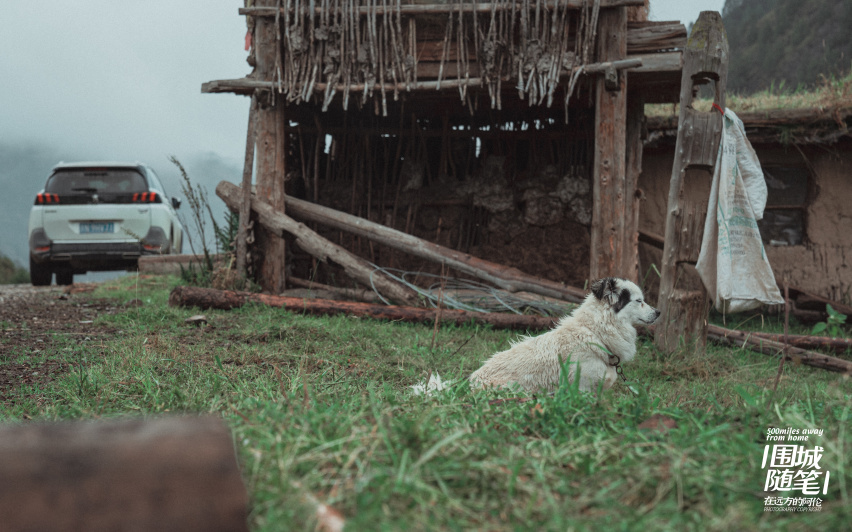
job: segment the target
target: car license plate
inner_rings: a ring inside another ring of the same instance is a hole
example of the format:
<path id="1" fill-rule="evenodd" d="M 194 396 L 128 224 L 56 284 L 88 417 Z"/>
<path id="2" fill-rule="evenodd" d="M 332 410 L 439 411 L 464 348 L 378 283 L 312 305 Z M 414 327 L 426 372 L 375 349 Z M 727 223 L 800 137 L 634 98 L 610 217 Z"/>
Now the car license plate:
<path id="1" fill-rule="evenodd" d="M 96 234 L 115 233 L 114 222 L 79 222 L 79 230 L 80 234 Z"/>

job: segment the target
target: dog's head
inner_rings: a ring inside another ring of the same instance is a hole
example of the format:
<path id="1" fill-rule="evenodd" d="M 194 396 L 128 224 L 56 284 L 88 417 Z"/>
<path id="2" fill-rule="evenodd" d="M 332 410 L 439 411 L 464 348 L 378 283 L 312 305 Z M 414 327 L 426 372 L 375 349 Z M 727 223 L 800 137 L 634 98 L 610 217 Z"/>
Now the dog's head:
<path id="1" fill-rule="evenodd" d="M 659 316 L 661 312 L 646 303 L 642 292 L 638 286 L 629 280 L 610 277 L 594 281 L 591 286 L 592 293 L 596 299 L 610 306 L 617 317 L 635 326 L 653 324 Z"/>

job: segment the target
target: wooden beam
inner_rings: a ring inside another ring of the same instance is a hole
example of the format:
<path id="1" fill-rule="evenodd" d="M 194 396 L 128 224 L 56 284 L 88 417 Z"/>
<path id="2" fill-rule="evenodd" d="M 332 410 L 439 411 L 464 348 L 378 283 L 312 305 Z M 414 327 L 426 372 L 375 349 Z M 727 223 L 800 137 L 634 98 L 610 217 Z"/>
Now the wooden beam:
<path id="1" fill-rule="evenodd" d="M 720 13 L 706 11 L 701 13 L 693 29 L 684 54 L 684 64 L 681 81 L 679 128 L 669 193 L 658 306 L 661 312 L 655 332 L 655 344 L 664 352 L 670 353 L 682 346 L 691 346 L 700 352 L 706 347 L 709 298 L 694 267 L 699 254 L 714 166 L 717 158 L 723 123 L 723 116 L 720 110 L 725 108 L 725 95 L 728 55 L 728 45 Z M 694 86 L 710 79 L 715 86 L 715 103 L 719 108 L 704 113 L 691 107 L 697 91 Z"/>
<path id="2" fill-rule="evenodd" d="M 293 236 L 297 245 L 306 252 L 322 261 L 328 260 L 341 267 L 351 277 L 367 287 L 372 287 L 385 298 L 395 302 L 415 305 L 419 302 L 417 293 L 412 289 L 398 282 L 378 271 L 365 260 L 353 254 L 319 235 L 306 226 L 294 220 L 265 201 L 252 195 L 251 208 L 257 215 L 257 220 L 272 236 L 281 237 L 286 233 Z M 232 211 L 238 210 L 242 199 L 240 188 L 230 182 L 222 181 L 216 188 L 216 193 Z M 283 292 L 283 288 L 276 293 Z"/>
<path id="3" fill-rule="evenodd" d="M 494 11 L 503 11 L 517 8 L 510 3 L 500 3 L 496 4 L 488 3 L 464 2 L 460 4 L 447 3 L 395 5 L 383 6 L 377 5 L 373 7 L 359 6 L 355 9 L 359 15 L 375 14 L 382 15 L 389 11 L 393 13 L 397 12 L 403 15 L 434 14 L 449 13 L 490 13 Z M 239 8 L 239 14 L 260 17 L 272 17 L 276 15 L 277 7 L 249 7 L 247 8 Z M 566 7 L 570 9 L 581 9 L 587 3 L 583 0 L 553 0 L 542 3 L 547 10 L 556 7 Z M 600 8 L 630 6 L 644 6 L 644 0 L 600 0 Z M 323 8 L 315 7 L 314 12 L 318 14 L 323 12 Z M 304 14 L 309 13 L 310 8 L 302 8 Z M 289 8 L 280 8 L 281 13 Z"/>
<path id="4" fill-rule="evenodd" d="M 633 224 L 632 208 L 635 186 L 631 187 L 627 181 L 625 168 L 626 154 L 627 76 L 620 74 L 614 80 L 607 76 L 596 81 L 595 152 L 593 174 L 593 199 L 590 256 L 590 279 L 612 276 L 622 277 L 629 271 L 633 262 L 632 228 Z M 626 55 L 626 32 L 627 18 L 626 7 L 600 11 L 597 56 L 599 62 L 616 61 L 624 59 Z"/>
<path id="5" fill-rule="evenodd" d="M 285 104 L 284 97 L 271 89 L 258 97 L 256 150 L 257 148 L 257 194 L 262 200 L 268 202 L 274 209 L 284 212 L 284 187 L 286 146 L 287 140 L 284 132 L 285 122 L 284 110 Z M 274 293 L 280 293 L 285 287 L 285 240 L 261 227 L 255 233 L 256 241 L 254 249 L 258 258 L 256 279 L 264 290 Z M 276 69 L 276 62 L 280 60 L 279 51 L 278 33 L 274 19 L 263 17 L 257 20 L 255 25 L 254 40 L 256 51 L 256 73 L 263 79 L 273 79 Z M 264 0 L 268 4 L 276 4 L 275 0 Z"/>
<path id="6" fill-rule="evenodd" d="M 239 211 L 239 223 L 235 249 L 236 258 L 235 263 L 236 274 L 241 278 L 247 278 L 246 260 L 247 256 L 247 237 L 251 214 L 250 205 L 250 194 L 252 186 L 252 180 L 257 132 L 257 96 L 253 93 L 251 100 L 247 130 L 246 146 L 242 182 L 243 196 Z"/>
<path id="7" fill-rule="evenodd" d="M 625 183 L 624 187 L 625 193 L 634 192 L 625 200 L 625 207 L 627 211 L 625 215 L 625 224 L 630 224 L 625 229 L 625 238 L 629 239 L 630 250 L 625 256 L 623 277 L 638 284 L 640 279 L 639 262 L 639 234 L 638 229 L 642 194 L 638 187 L 638 180 L 642 170 L 643 141 L 642 134 L 644 119 L 644 101 L 642 93 L 637 90 L 630 90 L 627 97 L 626 142 Z"/>
<path id="8" fill-rule="evenodd" d="M 240 475 L 230 432 L 218 416 L 196 417 L 182 416 L 153 419 L 124 419 L 7 425 L 0 428 L 0 528 L 7 530 L 97 530 L 247 531 L 248 496 Z"/>

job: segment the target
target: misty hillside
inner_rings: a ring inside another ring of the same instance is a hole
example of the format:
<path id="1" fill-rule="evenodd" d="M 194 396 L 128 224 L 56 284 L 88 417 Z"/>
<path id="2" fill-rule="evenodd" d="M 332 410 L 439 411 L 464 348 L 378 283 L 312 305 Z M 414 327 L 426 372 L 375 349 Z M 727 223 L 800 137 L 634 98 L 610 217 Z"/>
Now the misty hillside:
<path id="1" fill-rule="evenodd" d="M 777 89 L 783 80 L 785 90 L 793 91 L 799 87 L 808 88 L 819 83 L 821 75 L 841 77 L 842 73 L 848 72 L 852 63 L 852 0 L 727 0 L 723 12 L 723 19 L 729 41 L 730 59 L 727 89 L 744 95 L 767 89 L 773 85 Z"/>

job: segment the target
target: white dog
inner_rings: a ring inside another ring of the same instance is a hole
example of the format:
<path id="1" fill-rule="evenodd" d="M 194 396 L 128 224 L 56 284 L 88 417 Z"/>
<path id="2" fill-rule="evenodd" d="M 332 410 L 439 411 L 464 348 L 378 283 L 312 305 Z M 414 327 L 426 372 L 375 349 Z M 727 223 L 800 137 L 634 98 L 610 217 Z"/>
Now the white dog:
<path id="1" fill-rule="evenodd" d="M 603 380 L 603 389 L 609 388 L 617 381 L 617 364 L 631 361 L 636 354 L 637 325 L 652 325 L 661 313 L 646 303 L 639 287 L 628 280 L 616 278 L 606 278 L 594 282 L 586 299 L 572 314 L 563 318 L 553 330 L 539 336 L 525 338 L 507 350 L 494 355 L 469 377 L 474 386 L 502 386 L 517 385 L 528 391 L 552 391 L 558 386 L 561 368 L 567 361 L 569 369 L 568 380 L 573 382 L 579 370 L 579 390 L 596 391 Z"/>

